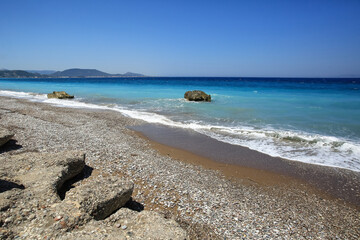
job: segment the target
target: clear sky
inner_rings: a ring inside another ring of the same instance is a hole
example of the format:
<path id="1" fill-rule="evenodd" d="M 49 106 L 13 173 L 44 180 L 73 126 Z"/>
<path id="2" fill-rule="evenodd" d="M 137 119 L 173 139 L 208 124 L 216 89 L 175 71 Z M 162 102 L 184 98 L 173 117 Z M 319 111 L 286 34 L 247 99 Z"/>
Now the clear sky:
<path id="1" fill-rule="evenodd" d="M 68 68 L 94 68 L 111 73 L 123 73 L 129 71 L 158 76 L 243 76 L 320 77 L 360 76 L 360 0 L 341 0 L 307 1 L 283 0 L 245 1 L 209 0 L 205 1 L 167 0 L 161 1 L 151 0 L 141 1 L 133 0 L 121 1 L 104 0 L 100 1 L 84 0 L 61 1 L 45 0 L 0 0 L 0 68 L 35 70 L 64 70 Z"/>

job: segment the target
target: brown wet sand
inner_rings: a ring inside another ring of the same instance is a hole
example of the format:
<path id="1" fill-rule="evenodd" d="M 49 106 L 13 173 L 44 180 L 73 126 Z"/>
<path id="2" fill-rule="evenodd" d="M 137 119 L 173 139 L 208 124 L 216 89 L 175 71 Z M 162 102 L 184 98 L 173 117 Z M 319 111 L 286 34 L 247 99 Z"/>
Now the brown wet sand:
<path id="1" fill-rule="evenodd" d="M 327 195 L 344 200 L 353 205 L 360 207 L 360 173 L 338 168 L 310 164 L 273 157 L 245 147 L 224 143 L 190 130 L 175 128 L 152 124 L 145 124 L 137 126 L 131 128 L 150 140 L 153 147 L 163 154 L 182 161 L 203 166 L 209 169 L 220 170 L 225 176 L 244 179 L 253 182 L 266 185 L 296 183 L 299 187 L 305 183 L 310 184 L 310 191 L 316 191 L 320 194 L 325 193 L 324 197 Z"/>

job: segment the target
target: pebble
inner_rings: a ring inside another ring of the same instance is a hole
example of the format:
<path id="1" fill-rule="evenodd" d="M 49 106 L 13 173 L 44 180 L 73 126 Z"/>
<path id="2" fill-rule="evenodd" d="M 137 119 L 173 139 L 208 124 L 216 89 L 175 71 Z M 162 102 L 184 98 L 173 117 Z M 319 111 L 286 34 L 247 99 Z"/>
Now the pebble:
<path id="1" fill-rule="evenodd" d="M 122 227 L 121 225 L 121 229 L 125 230 L 126 228 L 127 230 L 127 225 L 123 225 Z"/>
<path id="2" fill-rule="evenodd" d="M 66 222 L 64 221 L 60 221 L 61 228 L 66 228 L 67 226 Z"/>

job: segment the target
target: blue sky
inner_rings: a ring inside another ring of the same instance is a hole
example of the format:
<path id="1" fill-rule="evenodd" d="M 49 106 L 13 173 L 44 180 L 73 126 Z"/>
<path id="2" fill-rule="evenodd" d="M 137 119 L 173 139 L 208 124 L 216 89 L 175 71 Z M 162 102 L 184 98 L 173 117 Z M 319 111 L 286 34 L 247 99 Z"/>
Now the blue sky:
<path id="1" fill-rule="evenodd" d="M 239 1 L 195 1 L 139 1 L 135 0 L 121 1 L 80 1 L 0 0 L 0 68 L 14 69 L 59 70 L 76 67 L 81 68 L 93 68 L 112 73 L 121 73 L 129 71 L 158 76 L 239 76 L 320 77 L 360 76 L 360 0 L 294 1 Z"/>

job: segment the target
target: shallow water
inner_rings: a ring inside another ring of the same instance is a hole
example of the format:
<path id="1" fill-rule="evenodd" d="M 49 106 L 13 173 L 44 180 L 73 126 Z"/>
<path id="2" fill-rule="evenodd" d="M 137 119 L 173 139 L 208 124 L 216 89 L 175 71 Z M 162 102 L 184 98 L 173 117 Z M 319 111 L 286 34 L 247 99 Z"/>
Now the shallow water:
<path id="1" fill-rule="evenodd" d="M 71 79 L 0 79 L 0 95 L 24 98 L 54 104 L 60 106 L 98 108 L 114 110 L 133 118 L 142 119 L 151 123 L 157 123 L 175 127 L 191 129 L 221 141 L 244 146 L 271 155 L 305 162 L 345 168 L 360 172 L 360 79 L 287 79 L 265 78 L 105 78 L 75 78 Z M 211 103 L 188 102 L 183 99 L 184 91 L 199 89 L 211 94 L 213 99 Z M 63 90 L 76 96 L 75 101 L 47 99 L 45 94 L 54 90 Z"/>

